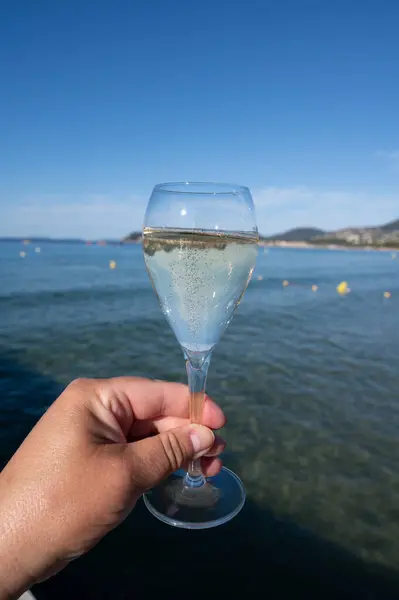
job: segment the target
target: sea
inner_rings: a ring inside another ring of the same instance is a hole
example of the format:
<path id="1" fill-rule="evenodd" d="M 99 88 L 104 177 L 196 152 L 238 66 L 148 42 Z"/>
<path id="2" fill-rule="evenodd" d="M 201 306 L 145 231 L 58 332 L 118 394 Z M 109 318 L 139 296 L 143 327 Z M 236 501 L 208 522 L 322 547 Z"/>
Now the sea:
<path id="1" fill-rule="evenodd" d="M 222 598 L 399 598 L 399 255 L 386 251 L 260 248 L 256 269 L 245 296 L 212 359 L 207 391 L 227 412 L 225 464 L 240 475 L 248 493 L 246 507 L 231 523 L 212 530 L 193 532 L 173 529 L 152 517 L 140 501 L 130 517 L 91 552 L 34 590 L 37 598 L 85 598 L 194 597 L 215 594 Z M 42 243 L 37 251 L 33 243 L 1 242 L 0 253 L 0 459 L 3 466 L 41 415 L 73 378 L 136 375 L 176 381 L 186 380 L 183 355 L 163 316 L 145 270 L 141 245 L 110 246 Z M 351 292 L 339 295 L 336 288 L 344 280 Z"/>

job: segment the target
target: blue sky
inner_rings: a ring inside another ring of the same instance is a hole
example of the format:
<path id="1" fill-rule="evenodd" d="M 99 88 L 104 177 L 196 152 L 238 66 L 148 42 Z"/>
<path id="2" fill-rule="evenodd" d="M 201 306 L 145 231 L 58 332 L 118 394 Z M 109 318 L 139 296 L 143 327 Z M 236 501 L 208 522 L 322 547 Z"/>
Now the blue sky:
<path id="1" fill-rule="evenodd" d="M 163 181 L 229 181 L 250 186 L 256 202 L 259 228 L 263 233 L 274 233 L 293 226 L 312 225 L 328 228 L 381 223 L 399 216 L 399 3 L 395 0 L 203 0 L 197 3 L 190 0 L 21 0 L 4 3 L 0 25 L 0 124 L 0 235 L 39 235 L 97 237 L 117 237 L 140 227 L 145 206 L 153 184 Z"/>

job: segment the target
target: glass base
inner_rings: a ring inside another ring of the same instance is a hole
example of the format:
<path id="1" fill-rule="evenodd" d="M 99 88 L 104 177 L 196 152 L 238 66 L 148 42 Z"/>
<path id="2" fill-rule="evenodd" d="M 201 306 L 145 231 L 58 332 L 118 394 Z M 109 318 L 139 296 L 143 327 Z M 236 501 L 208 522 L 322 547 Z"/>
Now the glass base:
<path id="1" fill-rule="evenodd" d="M 245 489 L 240 479 L 230 470 L 223 467 L 220 473 L 214 477 L 208 478 L 206 484 L 198 488 L 191 488 L 184 486 L 185 471 L 179 470 L 158 486 L 149 491 L 144 497 L 144 502 L 151 513 L 160 520 L 172 526 L 188 529 L 205 529 L 215 527 L 227 522 L 236 516 L 244 505 L 246 496 Z"/>

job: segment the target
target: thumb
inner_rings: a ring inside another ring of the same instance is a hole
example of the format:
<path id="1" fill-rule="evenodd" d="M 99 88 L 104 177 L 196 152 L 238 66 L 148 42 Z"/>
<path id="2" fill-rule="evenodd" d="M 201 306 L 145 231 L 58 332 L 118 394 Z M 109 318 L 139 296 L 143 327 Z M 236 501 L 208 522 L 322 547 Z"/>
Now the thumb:
<path id="1" fill-rule="evenodd" d="M 126 448 L 131 463 L 132 475 L 136 485 L 144 491 L 156 485 L 173 472 L 182 467 L 187 461 L 199 458 L 207 453 L 213 445 L 215 437 L 211 430 L 202 425 L 192 424 L 163 432 L 155 436 L 128 444 Z"/>

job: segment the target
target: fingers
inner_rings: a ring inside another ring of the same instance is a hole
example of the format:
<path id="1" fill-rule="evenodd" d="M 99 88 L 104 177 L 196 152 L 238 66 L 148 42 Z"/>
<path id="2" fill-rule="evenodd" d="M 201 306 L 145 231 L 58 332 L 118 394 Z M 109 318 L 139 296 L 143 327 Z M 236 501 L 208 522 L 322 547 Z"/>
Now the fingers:
<path id="1" fill-rule="evenodd" d="M 226 446 L 226 443 L 224 439 L 219 436 L 215 436 L 215 440 L 213 445 L 211 449 L 206 454 L 207 457 L 215 457 L 220 455 L 224 450 Z"/>
<path id="2" fill-rule="evenodd" d="M 129 438 L 132 440 L 156 433 L 160 433 L 168 430 L 184 426 L 189 424 L 189 420 L 187 419 L 176 417 L 164 417 L 148 421 L 137 421 L 131 429 L 129 433 Z M 218 429 L 216 420 L 208 413 L 203 420 L 201 424 L 212 429 Z"/>
<path id="3" fill-rule="evenodd" d="M 130 377 L 120 377 L 102 381 L 102 384 L 109 387 L 109 393 L 113 393 L 117 396 L 124 395 L 128 400 L 133 410 L 134 416 L 139 420 L 145 420 L 163 416 L 188 417 L 188 404 L 189 398 L 188 387 L 182 384 Z M 204 407 L 204 419 L 215 421 L 218 428 L 222 427 L 225 423 L 225 418 L 222 410 L 207 396 L 205 396 Z"/>
<path id="4" fill-rule="evenodd" d="M 226 418 L 221 408 L 210 398 L 206 394 L 203 407 L 202 422 L 201 424 L 213 429 L 220 429 L 226 425 Z"/>
<path id="5" fill-rule="evenodd" d="M 213 477 L 219 473 L 222 468 L 222 462 L 220 458 L 212 457 L 203 457 L 201 460 L 201 465 L 202 471 L 205 477 Z"/>
<path id="6" fill-rule="evenodd" d="M 215 439 L 213 445 L 201 459 L 201 464 L 202 470 L 204 475 L 208 477 L 213 476 L 219 472 L 222 466 L 222 461 L 218 457 L 224 450 L 226 446 L 226 442 L 219 436 L 215 436 Z M 188 466 L 188 462 L 184 466 L 184 470 L 187 470 Z"/>
<path id="7" fill-rule="evenodd" d="M 125 446 L 126 457 L 135 485 L 144 491 L 156 485 L 166 477 L 181 467 L 190 460 L 202 457 L 210 451 L 215 442 L 215 437 L 212 431 L 206 427 L 197 425 L 186 425 L 176 429 L 166 431 L 154 436 L 129 444 Z"/>
<path id="8" fill-rule="evenodd" d="M 96 393 L 102 404 L 117 417 L 121 414 L 125 423 L 128 415 L 132 425 L 136 421 L 152 420 L 163 417 L 169 417 L 188 418 L 189 395 L 187 386 L 177 383 L 172 383 L 132 377 L 120 377 L 106 380 L 95 380 Z M 211 428 L 218 429 L 225 425 L 226 420 L 222 410 L 209 397 L 205 396 L 202 422 Z"/>

